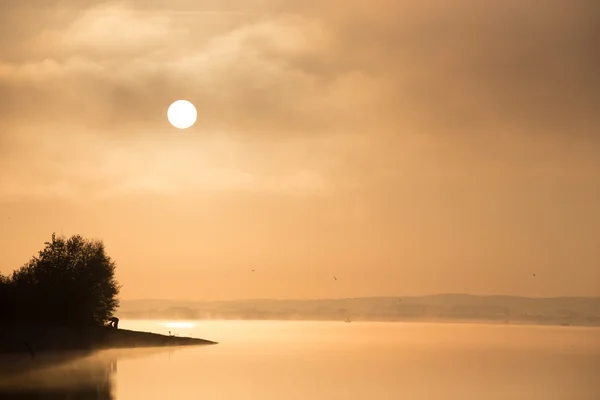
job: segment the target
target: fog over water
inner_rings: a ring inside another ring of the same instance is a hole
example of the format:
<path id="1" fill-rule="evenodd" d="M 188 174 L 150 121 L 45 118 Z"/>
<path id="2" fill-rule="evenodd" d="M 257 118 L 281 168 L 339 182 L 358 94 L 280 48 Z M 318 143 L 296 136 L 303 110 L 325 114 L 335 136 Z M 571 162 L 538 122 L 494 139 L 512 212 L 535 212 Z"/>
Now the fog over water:
<path id="1" fill-rule="evenodd" d="M 64 385 L 63 393 L 72 390 L 76 380 L 87 381 L 88 390 L 75 398 L 131 400 L 152 399 L 295 399 L 452 399 L 596 400 L 600 394 L 600 383 L 596 377 L 600 367 L 600 330 L 596 328 L 454 324 L 345 322 L 211 321 L 122 321 L 123 328 L 184 336 L 188 335 L 219 341 L 217 346 L 170 349 L 142 349 L 100 352 L 79 361 L 46 370 L 42 375 L 52 376 L 54 387 Z M 50 399 L 56 392 L 39 386 L 37 398 Z M 9 391 L 3 386 L 3 398 L 25 398 L 5 395 Z M 30 384 L 27 390 L 36 392 Z"/>

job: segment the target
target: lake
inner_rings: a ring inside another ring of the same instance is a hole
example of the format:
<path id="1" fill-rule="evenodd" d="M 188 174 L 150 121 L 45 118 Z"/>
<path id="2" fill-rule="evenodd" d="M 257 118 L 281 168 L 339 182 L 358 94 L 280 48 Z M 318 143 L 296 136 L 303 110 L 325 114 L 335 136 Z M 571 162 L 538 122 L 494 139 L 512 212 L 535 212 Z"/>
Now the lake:
<path id="1" fill-rule="evenodd" d="M 56 393 L 72 393 L 70 398 L 131 400 L 154 399 L 192 400 L 205 399 L 223 400 L 244 399 L 278 400 L 315 399 L 380 399 L 509 400 L 600 400 L 600 328 L 467 324 L 339 322 L 211 321 L 121 321 L 120 328 L 198 337 L 218 341 L 219 345 L 169 349 L 143 349 L 101 352 L 67 365 L 63 365 L 37 373 L 44 376 L 35 392 L 39 399 L 57 399 Z M 87 389 L 75 392 L 67 387 L 77 380 L 88 382 Z M 10 393 L 0 391 L 0 398 L 29 398 Z"/>

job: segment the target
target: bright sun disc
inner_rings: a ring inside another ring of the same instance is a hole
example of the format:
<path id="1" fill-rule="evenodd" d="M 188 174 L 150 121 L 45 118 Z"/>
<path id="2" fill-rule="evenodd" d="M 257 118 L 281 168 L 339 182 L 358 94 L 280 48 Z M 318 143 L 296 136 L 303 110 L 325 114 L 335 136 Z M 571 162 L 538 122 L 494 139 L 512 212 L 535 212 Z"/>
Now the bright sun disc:
<path id="1" fill-rule="evenodd" d="M 170 123 L 175 127 L 179 129 L 186 129 L 192 126 L 195 122 L 197 118 L 197 112 L 195 106 L 191 102 L 184 100 L 177 100 L 170 105 L 167 112 L 167 117 Z"/>

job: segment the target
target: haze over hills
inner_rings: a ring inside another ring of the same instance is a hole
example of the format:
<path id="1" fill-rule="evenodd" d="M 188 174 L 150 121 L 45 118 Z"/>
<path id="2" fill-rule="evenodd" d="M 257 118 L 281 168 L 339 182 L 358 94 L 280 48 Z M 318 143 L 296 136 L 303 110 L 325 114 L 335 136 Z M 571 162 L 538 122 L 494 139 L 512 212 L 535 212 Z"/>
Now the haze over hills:
<path id="1" fill-rule="evenodd" d="M 264 320 L 346 320 L 387 321 L 481 321 L 504 323 L 574 325 L 583 326 L 600 326 L 600 298 L 570 297 L 542 298 L 532 298 L 513 296 L 481 296 L 461 294 L 441 294 L 415 297 L 383 297 L 297 300 L 276 300 L 270 299 L 252 300 L 212 301 L 178 301 L 154 299 L 134 300 L 122 300 L 119 312 L 120 317 L 126 319 L 241 319 Z"/>

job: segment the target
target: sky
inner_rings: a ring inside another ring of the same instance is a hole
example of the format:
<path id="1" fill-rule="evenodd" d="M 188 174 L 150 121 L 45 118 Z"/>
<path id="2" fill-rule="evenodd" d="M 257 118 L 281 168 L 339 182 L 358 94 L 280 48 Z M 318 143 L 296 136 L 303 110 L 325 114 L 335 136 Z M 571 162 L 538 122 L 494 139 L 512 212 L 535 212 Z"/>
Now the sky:
<path id="1" fill-rule="evenodd" d="M 7 274 L 29 260 L 54 233 L 102 239 L 116 264 L 122 299 L 150 298 L 210 300 L 257 298 L 310 298 L 457 293 L 539 296 L 600 296 L 600 50 L 600 4 L 595 0 L 418 1 L 174 0 L 101 1 L 70 0 L 2 0 L 0 6 L 0 272 Z M 178 98 L 193 102 L 199 117 L 194 127 L 181 131 L 168 124 L 167 107 Z"/>

